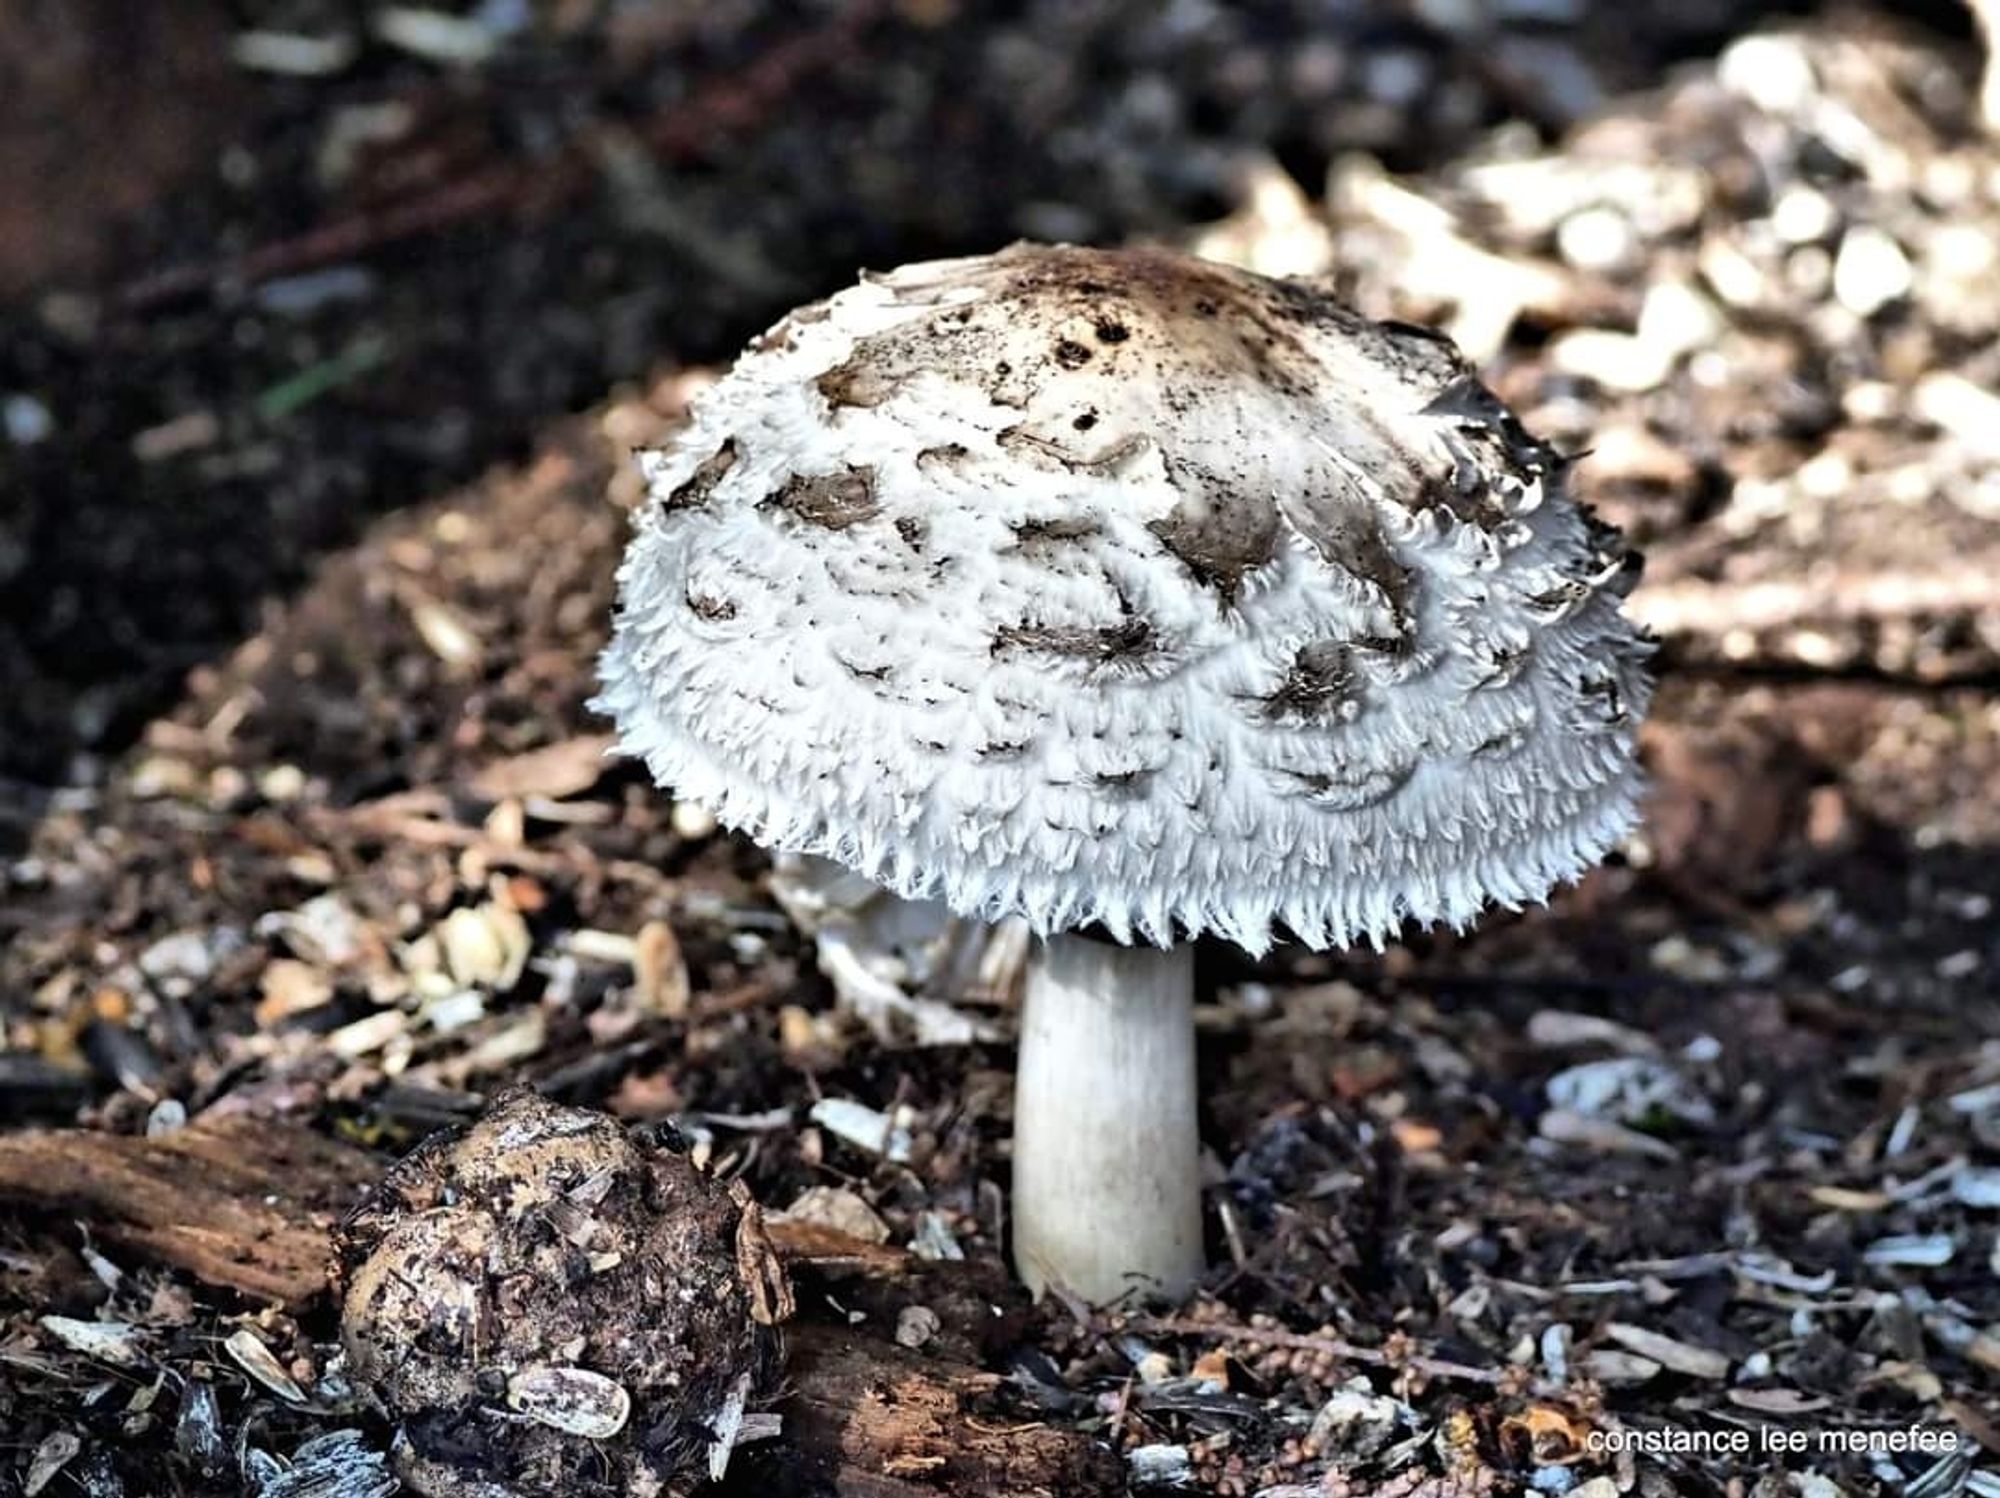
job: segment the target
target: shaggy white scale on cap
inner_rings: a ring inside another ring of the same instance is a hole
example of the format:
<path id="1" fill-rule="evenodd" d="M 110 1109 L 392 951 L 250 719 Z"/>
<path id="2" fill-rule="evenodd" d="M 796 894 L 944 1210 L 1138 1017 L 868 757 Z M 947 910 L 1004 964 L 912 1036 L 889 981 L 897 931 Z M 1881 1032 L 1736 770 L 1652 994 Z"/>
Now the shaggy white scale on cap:
<path id="1" fill-rule="evenodd" d="M 1097 923 L 1115 939 L 1160 944 L 1211 931 L 1257 953 L 1286 932 L 1314 948 L 1383 938 L 1405 921 L 1465 923 L 1487 902 L 1531 903 L 1595 863 L 1635 819 L 1634 725 L 1648 697 L 1643 636 L 1617 612 L 1632 575 L 1616 537 L 1564 497 L 1561 460 L 1522 430 L 1439 335 L 1357 317 L 1316 290 L 1166 253 L 1018 246 L 994 256 L 907 266 L 787 317 L 702 397 L 676 445 L 643 457 L 651 494 L 620 575 L 622 607 L 598 703 L 658 779 L 768 846 L 830 857 L 902 893 L 988 920 L 1020 913 L 1043 935 Z"/>

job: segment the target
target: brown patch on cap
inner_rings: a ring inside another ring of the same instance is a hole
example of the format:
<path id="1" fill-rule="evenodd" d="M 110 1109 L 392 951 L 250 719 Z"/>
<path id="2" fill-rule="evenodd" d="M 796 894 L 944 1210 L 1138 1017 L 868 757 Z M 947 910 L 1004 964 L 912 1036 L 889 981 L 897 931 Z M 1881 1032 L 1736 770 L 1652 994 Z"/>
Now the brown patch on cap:
<path id="1" fill-rule="evenodd" d="M 1453 461 L 1450 475 L 1426 480 L 1418 503 L 1446 511 L 1458 520 L 1493 532 L 1511 518 L 1502 482 L 1551 481 L 1566 465 L 1561 454 L 1531 435 L 1491 390 L 1469 372 L 1449 382 L 1420 412 L 1448 424 L 1443 442 Z"/>
<path id="2" fill-rule="evenodd" d="M 849 407 L 867 409 L 879 406 L 889 398 L 898 382 L 883 370 L 870 364 L 864 357 L 857 355 L 819 375 L 814 381 L 815 388 L 833 408 Z"/>
<path id="3" fill-rule="evenodd" d="M 852 465 L 840 474 L 794 475 L 763 503 L 787 510 L 806 523 L 831 530 L 844 530 L 875 517 L 881 510 L 874 496 L 874 468 Z"/>
<path id="4" fill-rule="evenodd" d="M 1452 476 L 1427 479 L 1418 495 L 1417 506 L 1430 508 L 1449 515 L 1457 521 L 1490 532 L 1495 531 L 1509 519 L 1506 507 L 1488 478 L 1489 471 L 1476 464 L 1462 461 Z"/>
<path id="5" fill-rule="evenodd" d="M 994 652 L 1017 649 L 1067 656 L 1100 663 L 1141 658 L 1150 655 L 1159 647 L 1159 638 L 1150 621 L 1130 615 L 1116 625 L 1095 628 L 1022 625 L 1003 626 L 994 636 Z"/>
<path id="6" fill-rule="evenodd" d="M 1289 778 L 1309 800 L 1332 809 L 1354 811 L 1384 803 L 1399 793 L 1415 773 L 1417 762 L 1413 761 L 1400 767 L 1375 771 L 1358 780 L 1315 771 L 1288 771 Z"/>
<path id="7" fill-rule="evenodd" d="M 691 476 L 668 495 L 663 506 L 669 512 L 683 511 L 700 507 L 708 501 L 716 487 L 734 466 L 737 459 L 737 444 L 733 438 L 723 442 L 716 452 L 699 464 Z"/>
<path id="8" fill-rule="evenodd" d="M 1084 540 L 1099 534 L 1100 529 L 1096 521 L 1082 518 L 1051 517 L 1031 519 L 1015 523 L 1012 527 L 1015 538 L 1012 549 L 1024 551 L 1036 550 L 1051 543 L 1070 543 Z"/>
<path id="9" fill-rule="evenodd" d="M 1092 784 L 1095 789 L 1115 796 L 1136 798 L 1143 795 L 1149 784 L 1158 773 L 1156 767 L 1137 767 L 1125 770 L 1100 772 L 1092 776 Z"/>
<path id="10" fill-rule="evenodd" d="M 751 340 L 749 346 L 753 352 L 785 351 L 795 347 L 798 341 L 798 329 L 825 321 L 831 314 L 826 302 L 822 301 L 794 310 L 772 327 Z"/>
<path id="11" fill-rule="evenodd" d="M 1147 527 L 1202 585 L 1214 589 L 1225 604 L 1233 604 L 1246 576 L 1274 559 L 1277 550 L 1280 516 L 1267 501 L 1238 493 L 1214 474 L 1181 462 L 1171 470 L 1176 487 L 1189 496 L 1167 516 Z"/>
<path id="12" fill-rule="evenodd" d="M 1631 705 L 1617 676 L 1607 672 L 1580 680 L 1575 687 L 1578 702 L 1597 724 L 1609 729 L 1622 728 L 1632 721 Z"/>
<path id="13" fill-rule="evenodd" d="M 1114 474 L 1149 447 L 1153 440 L 1145 433 L 1133 432 L 1093 453 L 1079 453 L 1066 441 L 1032 430 L 1021 423 L 1000 430 L 996 437 L 996 444 L 1012 456 L 1023 458 L 1041 467 L 1072 473 Z"/>
<path id="14" fill-rule="evenodd" d="M 1337 714 L 1344 704 L 1353 700 L 1355 680 L 1348 646 L 1336 641 L 1316 641 L 1300 648 L 1280 687 L 1263 699 L 1265 715 L 1274 720 L 1322 719 Z"/>
<path id="15" fill-rule="evenodd" d="M 708 595 L 690 592 L 684 597 L 688 610 L 700 618 L 712 622 L 726 621 L 735 618 L 738 611 L 734 603 Z"/>
<path id="16" fill-rule="evenodd" d="M 1302 501 L 1296 518 L 1304 535 L 1325 562 L 1378 589 L 1396 619 L 1398 636 L 1407 639 L 1415 586 L 1413 574 L 1396 559 L 1375 517 L 1358 506 L 1335 499 Z"/>
<path id="17" fill-rule="evenodd" d="M 1315 289 L 1270 281 L 1215 264 L 1157 249 L 1105 250 L 1020 245 L 973 267 L 954 268 L 937 284 L 888 282 L 912 302 L 939 295 L 938 285 L 975 286 L 987 294 L 977 302 L 934 308 L 926 316 L 858 339 L 844 365 L 821 378 L 821 390 L 834 404 L 874 402 L 879 393 L 920 372 L 941 371 L 979 387 L 996 404 L 1024 409 L 1044 387 L 1115 358 L 1132 379 L 1156 380 L 1172 370 L 1186 373 L 1194 391 L 1214 391 L 1246 378 L 1301 400 L 1312 399 L 1326 374 L 1311 346 L 1316 329 L 1337 325 L 1399 368 L 1437 357 L 1429 345 L 1412 340 L 1416 353 Z M 1024 341 L 1026 329 L 1053 335 Z"/>
<path id="18" fill-rule="evenodd" d="M 953 442 L 923 449 L 916 454 L 915 462 L 920 470 L 928 470 L 935 467 L 960 467 L 971 457 L 970 449 L 961 443 Z"/>

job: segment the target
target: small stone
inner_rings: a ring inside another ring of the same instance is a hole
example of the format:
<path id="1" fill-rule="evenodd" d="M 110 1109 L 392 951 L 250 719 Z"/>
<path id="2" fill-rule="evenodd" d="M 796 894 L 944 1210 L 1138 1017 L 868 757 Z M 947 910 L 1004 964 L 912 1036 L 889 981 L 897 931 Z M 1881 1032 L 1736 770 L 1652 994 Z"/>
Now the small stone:
<path id="1" fill-rule="evenodd" d="M 1711 301 L 1686 281 L 1669 280 L 1656 283 L 1647 292 L 1639 313 L 1636 335 L 1643 344 L 1662 350 L 1670 361 L 1713 345 L 1723 332 L 1723 321 Z"/>
<path id="2" fill-rule="evenodd" d="M 1538 1122 L 1538 1134 L 1550 1142 L 1582 1148 L 1605 1154 L 1639 1154 L 1666 1161 L 1679 1160 L 1679 1152 L 1667 1142 L 1623 1125 L 1562 1109 L 1549 1109 Z"/>
<path id="3" fill-rule="evenodd" d="M 1551 363 L 1563 372 L 1587 379 L 1610 392 L 1640 393 L 1654 389 L 1665 383 L 1672 371 L 1672 355 L 1661 346 L 1651 346 L 1633 335 L 1605 329 L 1584 328 L 1564 332 L 1554 340 L 1550 349 Z"/>
<path id="4" fill-rule="evenodd" d="M 457 983 L 505 993 L 519 981 L 533 944 L 526 923 L 518 912 L 490 901 L 479 906 L 454 909 L 436 931 L 448 970 Z"/>
<path id="5" fill-rule="evenodd" d="M 899 1345 L 913 1350 L 924 1346 L 936 1336 L 943 1324 L 936 1312 L 924 1305 L 905 1306 L 898 1315 L 894 1336 Z"/>
<path id="6" fill-rule="evenodd" d="M 180 758 L 166 755 L 148 755 L 138 761 L 128 775 L 127 788 L 134 797 L 141 800 L 160 799 L 195 799 L 202 790 L 202 780 L 195 766 Z"/>
<path id="7" fill-rule="evenodd" d="M 334 996 L 334 985 L 326 974 L 309 963 L 290 958 L 277 958 L 267 964 L 260 980 L 261 998 L 254 1011 L 259 1027 L 271 1028 L 296 1015 L 320 1008 L 331 1002 Z"/>
<path id="8" fill-rule="evenodd" d="M 1916 385 L 1911 402 L 1915 415 L 1946 432 L 1972 452 L 1988 457 L 2000 457 L 2000 395 L 1957 373 L 1938 371 L 1923 376 Z"/>
<path id="9" fill-rule="evenodd" d="M 14 446 L 25 447 L 37 445 L 53 434 L 55 424 L 53 416 L 46 405 L 35 395 L 14 392 L 0 399 L 0 427 Z"/>
<path id="10" fill-rule="evenodd" d="M 1825 195 L 1804 184 L 1792 183 L 1782 191 L 1773 205 L 1771 223 L 1779 238 L 1789 244 L 1798 245 L 1820 241 L 1831 234 L 1837 223 L 1837 212 Z"/>
<path id="11" fill-rule="evenodd" d="M 384 6 L 374 13 L 374 31 L 383 42 L 432 63 L 448 67 L 471 68 L 487 62 L 494 54 L 502 36 L 476 16 L 465 17 L 429 7 L 411 6 Z"/>
<path id="12" fill-rule="evenodd" d="M 231 46 L 232 61 L 247 70 L 292 77 L 321 77 L 334 75 L 346 69 L 359 53 L 358 40 L 350 33 L 337 33 L 326 37 L 274 30 L 251 30 L 238 33 Z"/>
<path id="13" fill-rule="evenodd" d="M 1640 260 L 1643 248 L 1636 230 L 1624 215 L 1609 207 L 1596 206 L 1568 215 L 1557 228 L 1557 247 L 1564 260 L 1579 270 L 1610 274 L 1632 269 Z"/>
<path id="14" fill-rule="evenodd" d="M 468 675 L 475 671 L 481 661 L 483 650 L 479 637 L 468 620 L 455 609 L 437 600 L 412 593 L 405 600 L 411 621 L 425 644 L 444 665 L 456 674 Z"/>
<path id="15" fill-rule="evenodd" d="M 1190 1452 L 1182 1445 L 1152 1444 L 1135 1448 L 1126 1455 L 1131 1478 L 1135 1484 L 1146 1485 L 1176 1486 L 1191 1482 L 1193 1474 Z"/>
<path id="16" fill-rule="evenodd" d="M 137 959 L 140 972 L 156 983 L 173 983 L 198 984 L 213 974 L 219 934 L 191 930 L 177 933 L 161 939 L 145 949 Z"/>
<path id="17" fill-rule="evenodd" d="M 1574 1330 L 1566 1323 L 1555 1323 L 1544 1329 L 1539 1340 L 1539 1350 L 1542 1363 L 1550 1379 L 1559 1385 L 1568 1381 L 1570 1368 L 1570 1347 Z"/>
<path id="18" fill-rule="evenodd" d="M 1764 269 L 1729 236 L 1718 233 L 1705 238 L 1699 253 L 1698 265 L 1704 279 L 1728 305 L 1739 308 L 1755 308 L 1767 301 L 1770 285 Z"/>
<path id="19" fill-rule="evenodd" d="M 1732 44 L 1720 57 L 1717 73 L 1723 85 L 1774 116 L 1796 113 L 1804 108 L 1818 95 L 1818 83 L 1802 42 L 1797 37 L 1767 33 L 1746 37 Z"/>
<path id="20" fill-rule="evenodd" d="M 1833 265 L 1832 283 L 1835 296 L 1842 306 L 1859 317 L 1868 317 L 1908 295 L 1914 279 L 1910 261 L 1897 241 L 1885 231 L 1869 224 L 1852 229 L 1843 239 Z"/>
<path id="21" fill-rule="evenodd" d="M 678 800 L 673 804 L 669 819 L 673 832 L 685 841 L 701 841 L 713 836 L 717 832 L 719 825 L 712 812 L 692 801 Z"/>
<path id="22" fill-rule="evenodd" d="M 145 1127 L 145 1138 L 158 1139 L 175 1133 L 186 1125 L 188 1117 L 186 1105 L 177 1098 L 161 1098 L 149 1111 Z"/>
<path id="23" fill-rule="evenodd" d="M 1367 1458 L 1386 1448 L 1401 1430 L 1414 1423 L 1414 1415 L 1409 1406 L 1391 1397 L 1375 1393 L 1366 1379 L 1357 1378 L 1334 1392 L 1315 1414 L 1306 1439 L 1318 1449 L 1336 1452 L 1351 1458 Z"/>
<path id="24" fill-rule="evenodd" d="M 1952 1195 L 1960 1204 L 1977 1209 L 2000 1209 L 2000 1168 L 1967 1166 L 1955 1173 L 1952 1179 Z"/>
<path id="25" fill-rule="evenodd" d="M 266 914 L 256 922 L 257 935 L 277 937 L 295 955 L 320 967 L 341 968 L 360 959 L 368 949 L 369 930 L 354 909 L 338 897 L 324 894 L 292 910 Z"/>
<path id="26" fill-rule="evenodd" d="M 213 446 L 222 437 L 222 425 L 213 411 L 195 410 L 140 431 L 131 439 L 130 450 L 137 459 L 146 463 L 163 462 Z"/>
<path id="27" fill-rule="evenodd" d="M 306 789 L 307 781 L 303 771 L 295 765 L 279 764 L 261 772 L 256 781 L 258 792 L 265 800 L 274 804 L 287 804 L 298 800 Z"/>

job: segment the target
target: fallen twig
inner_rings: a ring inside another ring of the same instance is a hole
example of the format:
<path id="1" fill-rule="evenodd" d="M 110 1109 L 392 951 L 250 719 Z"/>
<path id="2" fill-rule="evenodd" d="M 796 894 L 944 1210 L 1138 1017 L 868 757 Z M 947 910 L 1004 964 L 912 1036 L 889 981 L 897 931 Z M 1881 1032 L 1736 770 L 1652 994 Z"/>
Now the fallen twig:
<path id="1" fill-rule="evenodd" d="M 398 241 L 436 232 L 511 207 L 531 205 L 545 211 L 582 190 L 592 179 L 602 154 L 600 132 L 587 132 L 551 162 L 504 161 L 416 197 L 318 226 L 294 237 L 270 242 L 225 260 L 170 266 L 127 283 L 114 294 L 114 302 L 124 312 L 142 312 L 192 295 L 292 275 L 359 256 Z M 821 71 L 851 50 L 856 40 L 886 9 L 881 0 L 857 0 L 826 24 L 766 50 L 744 68 L 701 89 L 690 98 L 667 107 L 639 129 L 637 137 L 667 161 L 688 161 L 713 144 L 718 136 L 747 130 L 784 100 L 804 78 Z"/>

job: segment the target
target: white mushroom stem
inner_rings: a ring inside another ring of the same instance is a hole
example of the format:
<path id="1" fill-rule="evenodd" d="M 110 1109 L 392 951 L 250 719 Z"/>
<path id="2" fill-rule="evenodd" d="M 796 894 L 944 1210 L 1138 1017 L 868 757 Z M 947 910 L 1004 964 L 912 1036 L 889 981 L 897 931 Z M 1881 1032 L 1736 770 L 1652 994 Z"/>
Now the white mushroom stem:
<path id="1" fill-rule="evenodd" d="M 2000 135 L 2000 0 L 1969 0 L 1987 52 L 1981 100 L 1981 110 L 1984 122 L 1989 132 Z"/>
<path id="2" fill-rule="evenodd" d="M 1179 1300 L 1202 1273 L 1192 947 L 1121 947 L 1079 936 L 1057 935 L 1039 946 L 1029 961 L 1022 1011 L 1014 1135 L 1014 1256 L 1018 1271 L 1035 1295 L 1058 1284 L 1093 1304 L 1109 1303 L 1132 1291 Z"/>

